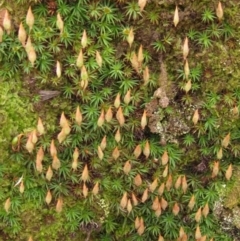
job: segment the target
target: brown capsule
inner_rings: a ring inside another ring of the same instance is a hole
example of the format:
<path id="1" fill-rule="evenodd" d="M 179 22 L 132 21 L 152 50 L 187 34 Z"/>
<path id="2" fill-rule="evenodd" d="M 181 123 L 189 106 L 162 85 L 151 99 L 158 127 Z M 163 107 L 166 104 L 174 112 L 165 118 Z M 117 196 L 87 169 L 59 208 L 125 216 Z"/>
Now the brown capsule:
<path id="1" fill-rule="evenodd" d="M 198 240 L 201 241 L 206 241 L 207 237 L 205 234 L 204 236 L 203 236 Z"/>
<path id="2" fill-rule="evenodd" d="M 212 173 L 212 178 L 216 177 L 218 175 L 219 169 L 219 161 L 214 161 Z"/>
<path id="3" fill-rule="evenodd" d="M 191 83 L 191 80 L 187 80 L 189 81 L 185 84 L 184 89 L 187 94 L 191 89 L 192 85 Z"/>
<path id="4" fill-rule="evenodd" d="M 41 161 L 37 159 L 36 162 L 36 170 L 40 173 L 41 173 L 43 168 L 42 163 Z"/>
<path id="5" fill-rule="evenodd" d="M 58 60 L 56 63 L 56 74 L 59 79 L 61 76 L 62 71 L 60 62 Z"/>
<path id="6" fill-rule="evenodd" d="M 131 170 L 131 164 L 129 159 L 128 161 L 126 161 L 124 165 L 123 170 L 126 175 L 128 175 Z"/>
<path id="7" fill-rule="evenodd" d="M 84 60 L 83 53 L 82 49 L 80 49 L 77 59 L 76 64 L 77 67 L 81 69 L 82 68 L 84 64 Z"/>
<path id="8" fill-rule="evenodd" d="M 81 176 L 81 180 L 83 180 L 85 182 L 89 180 L 89 173 L 87 164 L 85 164 L 84 169 Z"/>
<path id="9" fill-rule="evenodd" d="M 167 177 L 168 173 L 168 166 L 167 164 L 164 170 L 162 175 L 163 177 Z"/>
<path id="10" fill-rule="evenodd" d="M 106 147 L 107 143 L 106 135 L 105 135 L 102 140 L 100 144 L 100 147 L 102 151 L 104 151 Z"/>
<path id="11" fill-rule="evenodd" d="M 182 188 L 184 195 L 186 193 L 188 186 L 185 174 L 182 178 Z"/>
<path id="12" fill-rule="evenodd" d="M 182 238 L 184 236 L 185 232 L 182 226 L 181 225 L 179 232 L 179 238 Z"/>
<path id="13" fill-rule="evenodd" d="M 178 7 L 176 6 L 174 14 L 173 22 L 175 27 L 176 27 L 179 22 L 179 18 Z"/>
<path id="14" fill-rule="evenodd" d="M 31 235 L 28 240 L 29 241 L 33 241 L 33 239 Z"/>
<path id="15" fill-rule="evenodd" d="M 124 192 L 123 196 L 122 197 L 120 203 L 120 205 L 124 210 L 127 206 L 128 199 L 127 196 L 127 192 Z"/>
<path id="16" fill-rule="evenodd" d="M 7 213 L 8 213 L 11 206 L 11 201 L 10 196 L 5 202 L 4 204 L 4 208 Z"/>
<path id="17" fill-rule="evenodd" d="M 145 109 L 141 118 L 141 127 L 143 131 L 147 125 L 147 120 L 146 111 Z"/>
<path id="18" fill-rule="evenodd" d="M 200 228 L 199 225 L 198 225 L 195 232 L 195 238 L 196 240 L 200 239 L 202 235 L 201 234 Z"/>
<path id="19" fill-rule="evenodd" d="M 79 151 L 77 147 L 76 147 L 73 154 L 73 159 L 74 161 L 78 160 L 79 156 Z"/>
<path id="20" fill-rule="evenodd" d="M 32 133 L 30 133 L 28 137 L 27 143 L 26 144 L 26 148 L 30 154 L 33 150 L 34 148 L 34 143 L 32 141 Z"/>
<path id="21" fill-rule="evenodd" d="M 70 132 L 71 130 L 69 125 L 68 124 L 66 125 L 62 128 L 62 131 L 66 137 Z"/>
<path id="22" fill-rule="evenodd" d="M 120 106 L 116 114 L 116 118 L 118 121 L 121 127 L 122 126 L 123 126 L 125 122 L 125 120 L 121 106 Z"/>
<path id="23" fill-rule="evenodd" d="M 30 62 L 33 67 L 36 60 L 37 57 L 34 47 L 32 46 L 27 53 L 28 59 Z"/>
<path id="24" fill-rule="evenodd" d="M 217 153 L 217 159 L 220 159 L 218 160 L 222 159 L 223 155 L 223 151 L 221 146 Z"/>
<path id="25" fill-rule="evenodd" d="M 137 56 L 135 52 L 133 52 L 130 59 L 131 63 L 132 66 L 134 70 L 138 73 L 139 73 L 139 68 L 140 68 Z"/>
<path id="26" fill-rule="evenodd" d="M 140 175 L 141 174 L 137 174 L 135 178 L 134 179 L 134 183 L 136 186 L 140 186 L 142 183 L 142 179 Z"/>
<path id="27" fill-rule="evenodd" d="M 200 222 L 202 215 L 202 213 L 201 206 L 196 213 L 195 216 L 195 220 L 196 222 Z"/>
<path id="28" fill-rule="evenodd" d="M 102 66 L 102 61 L 103 63 L 102 58 L 100 54 L 99 51 L 96 51 L 96 61 L 99 67 L 101 68 Z"/>
<path id="29" fill-rule="evenodd" d="M 145 229 L 143 218 L 141 216 L 140 221 L 140 225 L 138 229 L 137 228 L 137 232 L 140 236 L 144 233 Z"/>
<path id="30" fill-rule="evenodd" d="M 180 210 L 180 208 L 177 202 L 176 202 L 173 207 L 172 210 L 172 211 L 175 216 L 178 215 L 178 214 Z"/>
<path id="31" fill-rule="evenodd" d="M 159 235 L 158 241 L 164 241 L 164 240 L 163 236 Z"/>
<path id="32" fill-rule="evenodd" d="M 58 170 L 60 168 L 61 164 L 60 160 L 58 158 L 56 154 L 53 158 L 52 164 L 52 168 L 56 170 Z"/>
<path id="33" fill-rule="evenodd" d="M 132 210 L 132 204 L 130 199 L 128 199 L 127 204 L 127 210 L 129 214 Z"/>
<path id="34" fill-rule="evenodd" d="M 180 241 L 188 241 L 188 237 L 187 234 L 183 234 L 183 235 Z"/>
<path id="35" fill-rule="evenodd" d="M 166 185 L 165 185 L 168 192 L 171 188 L 172 186 L 172 176 L 170 173 L 166 182 Z"/>
<path id="36" fill-rule="evenodd" d="M 41 146 L 38 151 L 37 154 L 36 158 L 36 162 L 37 162 L 41 163 L 43 160 L 44 156 L 44 152 L 42 146 Z"/>
<path id="37" fill-rule="evenodd" d="M 92 191 L 93 195 L 97 195 L 99 192 L 99 182 L 96 182 L 96 183 L 93 188 Z"/>
<path id="38" fill-rule="evenodd" d="M 156 177 L 153 182 L 149 185 L 149 190 L 152 192 L 154 192 L 158 185 L 158 181 Z"/>
<path id="39" fill-rule="evenodd" d="M 19 188 L 20 193 L 23 193 L 25 189 L 25 187 L 23 181 L 21 181 Z"/>
<path id="40" fill-rule="evenodd" d="M 27 13 L 26 18 L 26 24 L 29 26 L 30 30 L 31 30 L 34 24 L 34 16 L 32 12 L 31 6 L 30 6 Z"/>
<path id="41" fill-rule="evenodd" d="M 148 188 L 146 188 L 143 193 L 141 200 L 143 203 L 148 199 Z"/>
<path id="42" fill-rule="evenodd" d="M 63 128 L 59 133 L 57 137 L 57 138 L 59 142 L 60 143 L 61 143 L 65 140 L 67 136 Z"/>
<path id="43" fill-rule="evenodd" d="M 138 5 L 140 9 L 141 13 L 143 11 L 146 5 L 147 1 L 148 0 L 138 0 Z"/>
<path id="44" fill-rule="evenodd" d="M 221 2 L 219 1 L 216 11 L 216 14 L 220 22 L 222 20 L 223 16 L 223 10 Z"/>
<path id="45" fill-rule="evenodd" d="M 199 118 L 199 114 L 198 109 L 196 109 L 192 118 L 192 122 L 194 123 L 195 126 L 198 122 Z"/>
<path id="46" fill-rule="evenodd" d="M 135 229 L 138 229 L 139 228 L 141 223 L 140 222 L 140 218 L 137 216 L 135 220 Z"/>
<path id="47" fill-rule="evenodd" d="M 187 36 L 184 41 L 183 48 L 183 58 L 186 59 L 189 53 L 188 38 Z"/>
<path id="48" fill-rule="evenodd" d="M 52 139 L 50 147 L 50 155 L 53 157 L 57 155 L 57 150 L 54 143 L 54 140 Z"/>
<path id="49" fill-rule="evenodd" d="M 224 138 L 222 141 L 222 146 L 225 148 L 227 148 L 228 144 L 229 146 L 230 140 L 230 133 L 228 133 Z"/>
<path id="50" fill-rule="evenodd" d="M 60 119 L 60 123 L 59 121 L 61 128 L 62 126 L 62 128 L 68 124 L 68 122 L 65 116 L 64 112 L 62 112 Z"/>
<path id="51" fill-rule="evenodd" d="M 147 65 L 143 71 L 143 75 L 144 85 L 147 85 L 149 82 L 150 77 L 149 70 L 148 66 Z"/>
<path id="52" fill-rule="evenodd" d="M 52 175 L 53 177 L 53 172 L 51 168 L 51 166 L 49 166 L 46 174 L 46 179 L 49 181 L 51 181 Z"/>
<path id="53" fill-rule="evenodd" d="M 161 206 L 162 210 L 165 210 L 167 208 L 168 204 L 168 203 L 162 196 L 161 198 Z"/>
<path id="54" fill-rule="evenodd" d="M 109 107 L 105 115 L 105 120 L 109 123 L 112 119 L 113 115 L 111 107 Z"/>
<path id="55" fill-rule="evenodd" d="M 32 37 L 28 36 L 27 41 L 25 45 L 25 49 L 27 53 L 33 48 L 31 40 L 31 38 Z"/>
<path id="56" fill-rule="evenodd" d="M 98 156 L 100 160 L 102 160 L 104 156 L 103 152 L 100 146 L 98 146 Z"/>
<path id="57" fill-rule="evenodd" d="M 80 110 L 80 109 L 79 105 L 76 110 L 75 119 L 76 123 L 80 126 L 82 122 L 82 114 Z"/>
<path id="58" fill-rule="evenodd" d="M 227 180 L 231 180 L 230 179 L 232 175 L 233 167 L 232 169 L 232 165 L 231 163 L 228 167 L 228 169 L 226 171 L 225 176 Z"/>
<path id="59" fill-rule="evenodd" d="M 82 80 L 82 82 L 81 86 L 84 91 L 87 87 L 89 82 L 88 79 L 84 79 L 86 80 Z M 88 78 L 87 71 L 86 73 L 86 77 Z"/>
<path id="60" fill-rule="evenodd" d="M 120 130 L 118 127 L 116 134 L 115 132 L 115 140 L 118 144 L 119 143 L 121 139 L 121 135 Z"/>
<path id="61" fill-rule="evenodd" d="M 190 73 L 190 71 L 188 62 L 187 58 L 184 65 L 184 73 L 186 77 L 187 81 Z"/>
<path id="62" fill-rule="evenodd" d="M 32 135 L 32 143 L 35 144 L 36 144 L 38 139 L 37 134 L 37 132 L 35 128 L 31 133 Z"/>
<path id="63" fill-rule="evenodd" d="M 84 181 L 83 188 L 83 192 L 82 190 L 84 198 L 86 198 L 88 195 L 88 187 L 87 187 L 85 182 Z"/>
<path id="64" fill-rule="evenodd" d="M 141 44 L 138 51 L 137 59 L 139 64 L 139 67 L 143 66 L 142 65 L 142 63 L 144 59 L 143 52 L 143 48 Z"/>
<path id="65" fill-rule="evenodd" d="M 98 119 L 97 124 L 99 127 L 102 127 L 104 123 L 105 118 L 104 111 L 105 110 L 101 110 L 101 113 Z"/>
<path id="66" fill-rule="evenodd" d="M 82 37 L 81 42 L 83 49 L 86 48 L 88 39 L 87 38 L 87 34 L 85 29 L 83 32 L 83 33 Z"/>
<path id="67" fill-rule="evenodd" d="M 195 204 L 195 197 L 196 196 L 192 195 L 190 200 L 188 204 L 189 209 L 192 210 Z"/>
<path id="68" fill-rule="evenodd" d="M 57 27 L 60 31 L 60 35 L 62 35 L 64 28 L 64 23 L 60 14 L 58 12 L 57 17 L 56 25 Z"/>
<path id="69" fill-rule="evenodd" d="M 206 218 L 208 216 L 209 212 L 209 207 L 208 203 L 206 203 L 202 211 L 203 216 Z"/>
<path id="70" fill-rule="evenodd" d="M 128 90 L 125 96 L 124 97 L 124 102 L 127 106 L 130 102 L 131 100 L 131 90 Z"/>
<path id="71" fill-rule="evenodd" d="M 39 135 L 43 135 L 45 132 L 45 130 L 41 119 L 39 116 L 37 126 L 37 130 Z"/>
<path id="72" fill-rule="evenodd" d="M 158 193 L 160 196 L 164 193 L 165 185 L 163 182 L 158 189 Z"/>
<path id="73" fill-rule="evenodd" d="M 162 213 L 161 204 L 159 202 L 159 207 L 158 208 L 155 212 L 156 217 L 159 217 L 161 214 Z"/>
<path id="74" fill-rule="evenodd" d="M 83 88 L 86 89 L 86 84 L 87 86 L 86 82 L 88 79 L 88 73 L 85 66 L 83 65 L 81 68 L 81 80 L 85 82 L 84 83 Z"/>
<path id="75" fill-rule="evenodd" d="M 45 202 L 48 204 L 50 204 L 52 199 L 52 195 L 50 190 L 49 189 L 45 198 Z"/>
<path id="76" fill-rule="evenodd" d="M 24 47 L 26 42 L 27 36 L 27 34 L 23 25 L 22 22 L 21 22 L 19 26 L 18 35 L 18 40 L 21 42 L 23 47 Z"/>
<path id="77" fill-rule="evenodd" d="M 11 21 L 8 10 L 5 10 L 5 12 L 3 20 L 3 26 L 4 28 L 7 32 L 9 35 L 11 28 Z"/>
<path id="78" fill-rule="evenodd" d="M 158 196 L 156 196 L 152 204 L 152 207 L 151 207 L 154 211 L 158 210 L 158 209 L 160 205 L 159 199 Z"/>
<path id="79" fill-rule="evenodd" d="M 73 160 L 72 164 L 72 168 L 75 172 L 77 170 L 78 164 L 78 160 L 76 159 L 77 160 Z"/>
<path id="80" fill-rule="evenodd" d="M 134 40 L 134 36 L 133 29 L 132 27 L 129 31 L 127 38 L 127 43 L 128 41 L 130 48 Z"/>
<path id="81" fill-rule="evenodd" d="M 79 152 L 77 147 L 76 147 L 73 153 L 73 162 L 76 162 L 77 163 L 79 155 Z M 77 168 L 77 167 L 76 166 L 76 168 Z"/>
<path id="82" fill-rule="evenodd" d="M 120 94 L 118 93 L 116 97 L 114 102 L 114 106 L 115 108 L 119 108 L 120 106 L 121 101 L 120 100 Z"/>
<path id="83" fill-rule="evenodd" d="M 181 176 L 179 176 L 176 181 L 175 184 L 175 188 L 178 189 L 181 185 L 182 180 Z"/>
<path id="84" fill-rule="evenodd" d="M 150 154 L 150 145 L 148 139 L 146 142 L 143 150 L 143 154 L 144 154 L 146 158 L 148 158 Z"/>
<path id="85" fill-rule="evenodd" d="M 135 158 L 137 158 L 141 155 L 142 151 L 141 146 L 139 145 L 137 145 L 136 148 L 135 148 L 133 153 L 134 153 Z"/>
<path id="86" fill-rule="evenodd" d="M 162 164 L 162 165 L 166 165 L 168 163 L 169 159 L 168 152 L 165 150 L 161 158 Z"/>
<path id="87" fill-rule="evenodd" d="M 118 147 L 117 147 L 113 150 L 112 155 L 113 159 L 116 160 L 117 160 L 120 155 L 120 153 L 118 149 Z"/>
<path id="88" fill-rule="evenodd" d="M 62 198 L 58 198 L 58 200 L 56 206 L 56 210 L 59 214 L 62 210 L 63 208 L 63 199 Z"/>
<path id="89" fill-rule="evenodd" d="M 138 201 L 134 193 L 132 193 L 132 197 L 133 205 L 136 206 L 138 205 Z"/>

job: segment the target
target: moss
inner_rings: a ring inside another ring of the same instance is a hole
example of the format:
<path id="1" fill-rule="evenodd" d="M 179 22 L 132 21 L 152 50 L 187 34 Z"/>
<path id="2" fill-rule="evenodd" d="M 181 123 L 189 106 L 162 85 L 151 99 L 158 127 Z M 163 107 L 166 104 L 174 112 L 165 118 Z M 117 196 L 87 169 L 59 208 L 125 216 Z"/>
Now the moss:
<path id="1" fill-rule="evenodd" d="M 0 199 L 4 206 L 0 211 L 0 221 L 1 235 L 7 240 L 27 240 L 31 234 L 34 240 L 157 240 L 161 234 L 167 241 L 178 240 L 180 226 L 190 238 L 194 237 L 196 228 L 199 223 L 202 234 L 215 240 L 231 240 L 232 233 L 222 229 L 212 214 L 215 203 L 220 198 L 219 187 L 226 182 L 224 175 L 228 165 L 232 163 L 237 175 L 238 157 L 240 153 L 238 112 L 240 103 L 238 43 L 239 35 L 239 20 L 235 18 L 239 10 L 238 1 L 221 1 L 224 8 L 224 20 L 218 21 L 215 12 L 216 5 L 210 1 L 178 1 L 179 20 L 177 27 L 172 24 L 176 1 L 147 1 L 144 11 L 140 11 L 137 1 L 70 1 L 66 0 L 34 1 L 3 1 L 3 7 L 8 9 L 13 21 L 11 34 L 4 33 L 0 46 L 1 80 L 0 98 L 2 105 L 0 112 L 0 141 L 2 153 L 0 169 L 1 188 Z M 32 42 L 31 51 L 35 51 L 37 57 L 32 66 L 29 60 L 29 54 L 16 37 L 20 20 Z M 239 189 L 236 177 L 226 185 L 231 199 L 226 198 L 225 202 L 238 213 L 236 206 L 240 199 L 234 191 Z M 183 41 L 188 37 L 190 51 L 187 57 L 190 70 L 188 75 L 184 69 L 185 62 L 182 49 Z M 26 23 L 25 16 L 30 3 L 36 20 L 31 31 Z M 195 215 L 207 202 L 211 212 L 196 223 Z M 45 130 L 44 134 L 34 132 L 38 117 L 41 117 Z M 81 49 L 84 67 L 75 65 Z M 75 115 L 79 105 L 83 119 L 76 122 Z M 56 23 L 58 13 L 64 24 L 63 32 Z M 50 191 L 53 198 L 49 206 L 45 202 L 45 196 Z M 194 124 L 191 119 L 197 108 L 200 119 Z M 43 100 L 42 93 L 57 93 L 54 97 Z M 194 195 L 196 203 L 191 211 L 187 205 Z M 21 187 L 25 187 L 24 193 L 20 193 L 19 186 L 14 184 L 22 178 Z M 53 177 L 46 179 L 46 174 L 52 166 Z M 96 50 L 102 56 L 102 66 L 96 58 Z M 222 142 L 226 136 L 230 136 L 230 143 Z M 130 28 L 134 33 L 134 41 L 131 43 Z M 16 136 L 14 145 L 11 151 L 11 139 Z M 141 220 L 140 228 L 135 227 L 137 220 Z M 92 192 L 99 183 L 98 194 Z M 54 150 L 52 139 L 58 153 L 53 154 Z M 82 38 L 86 30 L 87 42 Z M 116 96 L 120 96 L 120 105 L 116 100 Z M 223 157 L 219 157 L 220 148 L 223 152 Z M 176 215 L 176 206 L 181 209 Z M 185 91 L 190 82 L 192 87 Z M 61 73 L 56 63 L 60 63 Z M 63 200 L 63 209 L 59 208 Z M 105 120 L 103 114 L 109 115 Z"/>

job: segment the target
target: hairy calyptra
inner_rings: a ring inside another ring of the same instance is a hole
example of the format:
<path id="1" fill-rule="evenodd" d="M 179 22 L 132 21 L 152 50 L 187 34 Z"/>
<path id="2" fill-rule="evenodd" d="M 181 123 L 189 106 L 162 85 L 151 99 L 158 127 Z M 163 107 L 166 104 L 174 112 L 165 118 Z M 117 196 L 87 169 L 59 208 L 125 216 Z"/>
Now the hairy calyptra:
<path id="1" fill-rule="evenodd" d="M 57 20 L 56 25 L 57 27 L 60 31 L 60 35 L 62 35 L 64 28 L 64 23 L 60 14 L 59 12 L 57 15 Z"/>
<path id="2" fill-rule="evenodd" d="M 176 27 L 179 22 L 179 18 L 178 7 L 176 6 L 174 14 L 173 22 L 175 27 Z"/>
<path id="3" fill-rule="evenodd" d="M 22 21 L 19 26 L 18 34 L 18 38 L 24 48 L 26 42 L 27 36 L 26 30 L 25 29 L 22 23 Z"/>
<path id="4" fill-rule="evenodd" d="M 29 26 L 30 30 L 31 30 L 34 24 L 34 16 L 32 12 L 31 6 L 30 6 L 27 13 L 26 18 L 26 24 Z"/>

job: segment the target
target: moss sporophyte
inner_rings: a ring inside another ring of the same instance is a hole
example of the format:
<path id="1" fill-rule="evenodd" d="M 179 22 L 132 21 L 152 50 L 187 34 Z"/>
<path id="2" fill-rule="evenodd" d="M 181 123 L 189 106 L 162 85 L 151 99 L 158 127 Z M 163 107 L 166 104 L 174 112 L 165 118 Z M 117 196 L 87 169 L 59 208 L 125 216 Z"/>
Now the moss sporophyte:
<path id="1" fill-rule="evenodd" d="M 234 190 L 238 184 L 238 157 L 240 152 L 239 139 L 240 135 L 239 114 L 240 101 L 238 44 L 240 20 L 236 17 L 239 11 L 238 0 L 213 3 L 209 0 L 180 2 L 176 4 L 171 1 L 118 0 L 94 1 L 41 0 L 19 1 L 3 1 L 0 10 L 0 144 L 0 176 L 1 186 L 0 197 L 3 207 L 0 211 L 0 227 L 2 240 L 129 240 L 168 240 L 207 240 L 230 241 L 238 231 L 239 223 L 237 219 L 239 199 Z M 232 218 L 222 217 L 225 212 Z M 229 229 L 223 229 L 226 222 Z"/>

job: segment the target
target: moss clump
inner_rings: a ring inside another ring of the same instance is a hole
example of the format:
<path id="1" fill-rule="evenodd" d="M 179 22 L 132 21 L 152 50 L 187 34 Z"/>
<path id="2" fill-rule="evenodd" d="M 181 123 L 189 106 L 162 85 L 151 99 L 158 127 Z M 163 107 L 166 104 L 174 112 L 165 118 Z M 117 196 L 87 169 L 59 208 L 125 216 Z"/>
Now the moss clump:
<path id="1" fill-rule="evenodd" d="M 0 221 L 2 236 L 7 240 L 25 240 L 32 236 L 33 240 L 162 240 L 197 239 L 231 240 L 230 235 L 221 229 L 212 212 L 214 205 L 219 198 L 219 186 L 226 182 L 225 174 L 230 162 L 235 168 L 240 150 L 238 116 L 240 101 L 237 70 L 238 56 L 239 20 L 234 17 L 240 7 L 233 2 L 222 2 L 224 13 L 223 19 L 215 14 L 216 5 L 209 1 L 179 1 L 177 7 L 173 1 L 148 1 L 143 11 L 136 1 L 70 1 L 66 0 L 30 1 L 35 23 L 31 27 L 25 17 L 30 5 L 24 0 L 16 2 L 5 1 L 2 6 L 9 11 L 12 28 L 8 29 L 9 19 L 5 19 L 2 41 L 0 45 L 1 81 L 4 90 L 1 97 L 5 105 L 0 120 L 6 128 L 2 131 L 1 138 L 6 141 L 17 136 L 12 150 L 2 158 L 0 177 L 2 182 L 0 198 L 4 208 L 0 210 Z M 18 32 L 21 21 L 28 39 L 19 42 Z M 173 24 L 173 16 L 178 9 L 180 22 Z M 45 98 L 45 93 L 58 93 L 54 98 Z M 31 114 L 32 107 L 28 99 L 32 100 L 35 113 Z M 36 124 L 39 116 L 44 126 Z M 155 131 L 159 126 L 162 131 Z M 18 118 L 19 111 L 23 117 Z M 13 109 L 19 105 L 19 110 Z M 9 117 L 12 122 L 6 122 Z"/>

